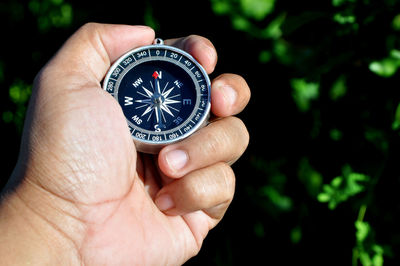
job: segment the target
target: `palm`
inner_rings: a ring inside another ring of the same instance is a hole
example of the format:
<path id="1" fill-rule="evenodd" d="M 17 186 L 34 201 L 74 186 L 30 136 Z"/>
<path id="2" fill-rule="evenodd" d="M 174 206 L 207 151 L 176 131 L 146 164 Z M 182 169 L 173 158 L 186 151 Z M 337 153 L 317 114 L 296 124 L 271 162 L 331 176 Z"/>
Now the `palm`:
<path id="1" fill-rule="evenodd" d="M 64 169 L 59 179 L 65 181 L 57 184 L 57 188 L 48 187 L 53 192 L 74 202 L 82 212 L 82 219 L 85 223 L 85 234 L 80 251 L 82 259 L 94 265 L 121 265 L 138 263 L 142 265 L 158 264 L 163 265 L 182 263 L 198 251 L 202 241 L 209 229 L 209 217 L 201 211 L 180 216 L 168 216 L 159 211 L 152 200 L 159 189 L 160 176 L 152 157 L 136 152 L 122 113 L 115 100 L 105 93 L 99 93 L 99 87 L 71 91 L 60 100 L 53 101 L 46 113 L 52 114 L 38 120 L 46 125 L 46 119 L 59 122 L 54 126 L 63 125 L 63 131 L 51 128 L 45 132 L 51 132 L 57 136 L 46 136 L 45 140 L 58 139 L 57 147 L 52 143 L 44 143 L 38 147 L 54 146 L 59 157 L 49 169 Z M 66 112 L 63 103 L 70 103 L 72 98 L 75 100 L 75 105 Z M 58 137 L 61 132 L 63 136 L 62 141 Z M 65 161 L 70 163 L 65 168 Z"/>

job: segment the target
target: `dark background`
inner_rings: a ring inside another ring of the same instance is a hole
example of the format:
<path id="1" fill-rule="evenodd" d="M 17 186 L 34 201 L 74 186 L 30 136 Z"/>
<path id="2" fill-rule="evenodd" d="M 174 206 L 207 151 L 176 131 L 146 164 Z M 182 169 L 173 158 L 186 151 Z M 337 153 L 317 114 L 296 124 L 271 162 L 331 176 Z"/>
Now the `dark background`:
<path id="1" fill-rule="evenodd" d="M 5 184 L 16 162 L 24 116 L 34 76 L 73 32 L 86 22 L 145 24 L 155 28 L 157 37 L 165 39 L 196 34 L 209 38 L 218 50 L 219 62 L 211 78 L 226 72 L 241 74 L 252 88 L 252 98 L 246 110 L 238 116 L 247 124 L 251 138 L 248 150 L 233 167 L 237 178 L 237 188 L 235 198 L 223 221 L 209 233 L 198 256 L 190 260 L 187 265 L 380 265 L 399 265 L 400 230 L 398 225 L 400 176 L 398 151 L 400 144 L 400 104 L 399 75 L 395 73 L 400 66 L 400 1 L 390 0 L 377 1 L 367 0 L 298 1 L 280 0 L 128 1 L 29 0 L 25 1 L 3 0 L 0 4 L 0 78 L 1 180 L 1 187 Z"/>

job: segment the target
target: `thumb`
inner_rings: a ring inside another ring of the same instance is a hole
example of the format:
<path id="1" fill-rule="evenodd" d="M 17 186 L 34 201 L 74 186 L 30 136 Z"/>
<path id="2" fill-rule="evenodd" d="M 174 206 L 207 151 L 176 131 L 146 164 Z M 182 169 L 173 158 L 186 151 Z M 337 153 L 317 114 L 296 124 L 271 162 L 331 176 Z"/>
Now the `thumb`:
<path id="1" fill-rule="evenodd" d="M 155 33 L 152 29 L 146 26 L 114 25 L 108 24 L 88 23 L 83 26 L 75 33 L 70 37 L 50 62 L 46 68 L 50 75 L 58 71 L 62 71 L 64 77 L 68 78 L 66 71 L 73 75 L 75 80 L 81 80 L 85 81 L 86 85 L 89 80 L 98 84 L 102 80 L 110 66 L 111 63 L 126 52 L 137 47 L 153 43 Z M 80 75 L 83 79 L 75 79 Z M 73 87 L 76 87 L 76 82 Z"/>

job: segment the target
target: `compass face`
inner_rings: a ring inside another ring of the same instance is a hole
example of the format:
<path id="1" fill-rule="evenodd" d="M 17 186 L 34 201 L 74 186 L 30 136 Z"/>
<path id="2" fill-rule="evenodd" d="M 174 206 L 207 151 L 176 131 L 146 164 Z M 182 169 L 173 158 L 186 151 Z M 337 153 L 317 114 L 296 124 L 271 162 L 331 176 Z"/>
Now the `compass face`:
<path id="1" fill-rule="evenodd" d="M 203 68 L 187 53 L 179 49 L 169 46 L 157 44 L 136 49 L 127 53 L 114 63 L 107 74 L 103 84 L 104 89 L 113 95 L 121 106 L 127 121 L 129 129 L 138 149 L 145 152 L 154 152 L 163 146 L 185 138 L 202 126 L 207 118 L 210 108 L 210 81 Z"/>

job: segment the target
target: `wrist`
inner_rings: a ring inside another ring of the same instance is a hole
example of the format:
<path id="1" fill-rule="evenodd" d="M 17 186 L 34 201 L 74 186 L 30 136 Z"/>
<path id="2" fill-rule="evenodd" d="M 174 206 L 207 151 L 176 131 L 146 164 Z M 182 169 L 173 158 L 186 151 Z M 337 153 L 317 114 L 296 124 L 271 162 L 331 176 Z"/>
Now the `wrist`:
<path id="1" fill-rule="evenodd" d="M 79 222 L 71 223 L 65 219 L 75 219 L 64 214 L 69 211 L 67 205 L 63 203 L 63 207 L 60 208 L 60 200 L 45 194 L 49 192 L 43 191 L 35 185 L 23 182 L 16 190 L 5 196 L 0 205 L 0 256 L 4 265 L 64 265 L 62 264 L 74 265 L 79 263 L 79 253 L 77 242 L 72 236 L 80 230 Z"/>

